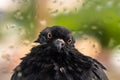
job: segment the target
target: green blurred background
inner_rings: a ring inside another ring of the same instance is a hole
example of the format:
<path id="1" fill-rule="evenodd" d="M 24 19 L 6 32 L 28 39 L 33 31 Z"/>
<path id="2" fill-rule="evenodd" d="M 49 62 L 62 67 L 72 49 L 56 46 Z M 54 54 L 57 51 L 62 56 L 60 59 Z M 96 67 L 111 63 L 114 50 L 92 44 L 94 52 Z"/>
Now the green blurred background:
<path id="1" fill-rule="evenodd" d="M 19 58 L 23 56 L 33 46 L 36 46 L 33 42 L 37 37 L 40 31 L 46 27 L 50 27 L 54 25 L 58 25 L 63 26 L 71 30 L 72 30 L 73 34 L 76 39 L 76 45 L 78 49 L 82 52 L 82 48 L 87 48 L 91 49 L 91 47 L 95 48 L 93 51 L 93 52 L 95 56 L 92 55 L 92 49 L 91 51 L 83 50 L 83 53 L 90 53 L 88 55 L 97 59 L 107 66 L 108 70 L 108 75 L 110 79 L 111 80 L 119 80 L 120 78 L 118 75 L 120 75 L 119 66 L 120 68 L 120 45 L 119 47 L 120 41 L 120 1 L 118 0 L 0 0 L 0 57 L 1 55 L 0 60 L 1 60 L 0 64 L 4 64 L 1 68 L 0 66 L 1 73 L 2 75 L 2 72 L 6 72 L 4 76 L 9 76 L 6 80 L 10 80 L 8 79 L 11 74 L 7 74 L 7 72 L 11 72 L 14 67 L 20 62 Z M 14 60 L 17 60 L 16 64 L 11 64 L 14 63 Z M 6 66 L 10 65 L 10 68 L 6 67 Z M 86 43 L 88 44 L 82 44 L 82 42 Z M 97 48 L 96 48 L 95 44 L 97 44 Z M 94 52 L 95 49 L 96 52 Z M 112 73 L 115 72 L 114 74 Z M 4 78 L 2 79 L 5 80 Z"/>

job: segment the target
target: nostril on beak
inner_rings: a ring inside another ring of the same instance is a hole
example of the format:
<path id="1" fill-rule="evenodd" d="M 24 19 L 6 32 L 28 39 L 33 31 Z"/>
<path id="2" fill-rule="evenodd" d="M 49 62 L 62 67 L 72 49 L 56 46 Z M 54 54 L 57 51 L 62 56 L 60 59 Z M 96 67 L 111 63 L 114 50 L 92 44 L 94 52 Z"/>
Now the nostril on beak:
<path id="1" fill-rule="evenodd" d="M 61 46 L 64 47 L 65 45 L 65 43 L 62 43 Z"/>
<path id="2" fill-rule="evenodd" d="M 61 39 L 58 39 L 58 44 L 62 47 L 64 47 L 65 46 L 65 42 Z"/>
<path id="3" fill-rule="evenodd" d="M 60 39 L 57 39 L 54 41 L 54 45 L 57 49 L 59 52 L 65 45 L 65 44 L 64 40 Z"/>

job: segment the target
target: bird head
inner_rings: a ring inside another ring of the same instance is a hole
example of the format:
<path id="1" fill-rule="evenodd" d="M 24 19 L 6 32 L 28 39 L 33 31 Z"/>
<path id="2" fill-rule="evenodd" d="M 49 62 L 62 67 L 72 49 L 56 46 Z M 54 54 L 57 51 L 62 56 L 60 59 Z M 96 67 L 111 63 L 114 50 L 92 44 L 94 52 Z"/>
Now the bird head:
<path id="1" fill-rule="evenodd" d="M 35 42 L 40 43 L 42 45 L 46 44 L 50 44 L 52 46 L 50 47 L 55 47 L 58 52 L 60 51 L 65 47 L 74 47 L 75 40 L 74 39 L 72 35 L 71 31 L 70 31 L 67 29 L 63 27 L 59 26 L 54 26 L 52 27 L 48 27 L 44 29 L 44 30 L 40 32 L 40 34 L 38 38 Z"/>

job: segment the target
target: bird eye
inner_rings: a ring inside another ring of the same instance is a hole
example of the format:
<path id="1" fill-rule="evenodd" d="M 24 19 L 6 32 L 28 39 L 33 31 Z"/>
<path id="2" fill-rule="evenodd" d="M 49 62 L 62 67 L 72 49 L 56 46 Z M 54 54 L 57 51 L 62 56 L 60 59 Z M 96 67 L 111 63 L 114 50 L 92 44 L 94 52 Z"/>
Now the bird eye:
<path id="1" fill-rule="evenodd" d="M 69 44 L 71 44 L 72 40 L 73 39 L 70 39 L 66 42 Z"/>
<path id="2" fill-rule="evenodd" d="M 52 38 L 52 34 L 50 32 L 47 34 L 47 38 L 50 39 Z"/>

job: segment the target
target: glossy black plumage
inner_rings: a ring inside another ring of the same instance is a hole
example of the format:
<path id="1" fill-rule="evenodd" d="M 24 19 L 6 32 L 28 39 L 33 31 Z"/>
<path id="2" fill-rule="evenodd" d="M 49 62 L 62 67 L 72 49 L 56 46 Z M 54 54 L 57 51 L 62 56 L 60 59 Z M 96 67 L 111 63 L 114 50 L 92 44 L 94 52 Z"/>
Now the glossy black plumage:
<path id="1" fill-rule="evenodd" d="M 108 79 L 104 71 L 105 69 L 105 67 L 100 63 L 96 60 L 90 57 L 86 56 L 79 52 L 78 51 L 74 46 L 75 41 L 73 37 L 72 36 L 70 31 L 63 27 L 57 26 L 52 26 L 54 27 L 49 27 L 43 30 L 36 41 L 37 42 L 42 44 L 32 48 L 31 51 L 26 57 L 22 58 L 22 62 L 16 67 L 13 74 L 11 78 L 11 80 L 108 80 Z"/>

